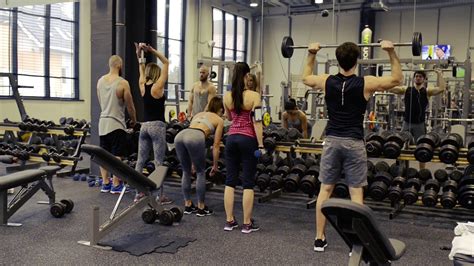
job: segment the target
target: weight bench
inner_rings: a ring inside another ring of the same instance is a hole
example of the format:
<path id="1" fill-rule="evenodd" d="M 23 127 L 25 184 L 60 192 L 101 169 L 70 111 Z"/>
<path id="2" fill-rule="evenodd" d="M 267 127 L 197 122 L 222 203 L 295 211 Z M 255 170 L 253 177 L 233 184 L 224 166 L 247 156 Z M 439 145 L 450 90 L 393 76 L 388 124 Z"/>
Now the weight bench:
<path id="1" fill-rule="evenodd" d="M 49 201 L 47 202 L 51 207 L 51 211 L 56 208 L 61 208 L 63 203 L 55 203 L 55 192 L 52 183 L 52 177 L 60 167 L 56 166 L 48 166 L 34 170 L 26 170 L 10 174 L 0 177 L 0 225 L 15 226 L 22 226 L 18 223 L 9 223 L 8 219 L 14 214 L 39 190 L 43 190 L 48 197 Z M 20 186 L 21 188 L 13 197 L 9 203 L 8 198 L 8 189 L 14 188 Z M 61 216 L 65 213 L 63 212 Z"/>
<path id="2" fill-rule="evenodd" d="M 99 223 L 99 206 L 94 206 L 92 210 L 92 222 L 90 234 L 90 241 L 77 241 L 80 244 L 108 250 L 112 247 L 102 246 L 97 243 L 106 235 L 115 228 L 127 217 L 134 212 L 148 206 L 149 208 L 142 213 L 142 219 L 147 223 L 153 223 L 158 219 L 162 225 L 171 225 L 175 222 L 179 222 L 183 215 L 183 211 L 179 207 L 174 207 L 169 210 L 165 209 L 157 202 L 153 192 L 160 188 L 168 171 L 168 167 L 163 166 L 159 166 L 147 177 L 132 168 L 102 148 L 94 145 L 85 144 L 81 146 L 82 151 L 87 153 L 91 156 L 91 160 L 95 162 L 113 174 L 121 179 L 140 193 L 145 194 L 142 198 L 126 207 L 117 214 L 116 213 L 125 192 L 126 186 L 122 191 L 108 220 L 101 225 Z"/>
<path id="3" fill-rule="evenodd" d="M 329 199 L 322 204 L 322 212 L 350 248 L 352 253 L 348 265 L 359 265 L 362 260 L 366 263 L 373 265 L 390 265 L 391 261 L 398 260 L 404 254 L 406 247 L 404 243 L 398 240 L 387 238 L 384 233 L 380 230 L 376 221 L 375 222 L 373 211 L 367 206 L 355 203 L 349 200 L 341 199 Z"/>

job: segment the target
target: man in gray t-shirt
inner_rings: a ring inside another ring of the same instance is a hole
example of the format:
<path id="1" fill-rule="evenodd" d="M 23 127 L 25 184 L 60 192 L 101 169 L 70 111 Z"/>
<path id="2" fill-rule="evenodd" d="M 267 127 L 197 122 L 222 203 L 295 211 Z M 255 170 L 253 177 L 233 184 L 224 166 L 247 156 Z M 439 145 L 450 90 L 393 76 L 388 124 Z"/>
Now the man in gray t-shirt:
<path id="1" fill-rule="evenodd" d="M 190 92 L 188 107 L 188 115 L 190 120 L 195 114 L 205 111 L 210 100 L 211 99 L 216 96 L 216 87 L 208 79 L 209 73 L 209 69 L 206 65 L 202 65 L 199 70 L 200 76 L 200 81 L 194 83 L 192 88 Z"/>
<path id="2" fill-rule="evenodd" d="M 126 135 L 125 108 L 127 110 L 131 120 L 131 127 L 136 123 L 136 114 L 128 81 L 119 76 L 122 68 L 122 59 L 116 55 L 112 55 L 109 60 L 109 73 L 103 76 L 98 80 L 97 87 L 97 94 L 101 108 L 101 112 L 98 126 L 100 139 L 100 146 L 117 157 L 125 156 L 126 148 Z M 122 191 L 123 185 L 118 178 L 114 176 L 112 184 L 109 181 L 109 174 L 107 170 L 101 167 L 100 170 L 103 181 L 101 192 L 109 192 L 113 194 L 118 194 Z"/>

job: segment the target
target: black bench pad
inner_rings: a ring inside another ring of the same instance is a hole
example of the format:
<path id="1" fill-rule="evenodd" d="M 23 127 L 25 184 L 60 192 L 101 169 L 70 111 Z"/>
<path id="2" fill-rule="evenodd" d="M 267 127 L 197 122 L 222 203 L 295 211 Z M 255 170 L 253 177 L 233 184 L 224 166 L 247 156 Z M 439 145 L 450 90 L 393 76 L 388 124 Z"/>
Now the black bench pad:
<path id="1" fill-rule="evenodd" d="M 42 179 L 46 175 L 46 171 L 35 169 L 37 170 L 26 170 L 10 174 L 0 177 L 0 190 L 3 190 L 13 188 L 21 185 L 26 184 Z"/>

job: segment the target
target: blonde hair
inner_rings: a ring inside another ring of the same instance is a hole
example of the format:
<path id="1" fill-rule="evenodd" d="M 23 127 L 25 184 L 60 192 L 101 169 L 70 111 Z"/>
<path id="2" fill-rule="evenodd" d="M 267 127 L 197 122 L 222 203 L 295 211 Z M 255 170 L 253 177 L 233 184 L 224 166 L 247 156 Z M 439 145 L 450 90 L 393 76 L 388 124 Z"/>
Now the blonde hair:
<path id="1" fill-rule="evenodd" d="M 146 65 L 145 71 L 145 75 L 146 81 L 151 81 L 154 83 L 157 81 L 160 76 L 161 70 L 161 68 L 155 63 L 151 62 Z"/>
<path id="2" fill-rule="evenodd" d="M 250 88 L 251 90 L 256 91 L 257 89 L 257 78 L 255 74 L 250 73 L 248 74 L 250 78 L 251 77 L 253 81 L 253 88 Z"/>
<path id="3" fill-rule="evenodd" d="M 122 58 L 120 56 L 116 55 L 112 55 L 109 59 L 109 62 L 108 63 L 110 68 L 119 68 L 117 67 L 121 66 L 122 62 Z"/>

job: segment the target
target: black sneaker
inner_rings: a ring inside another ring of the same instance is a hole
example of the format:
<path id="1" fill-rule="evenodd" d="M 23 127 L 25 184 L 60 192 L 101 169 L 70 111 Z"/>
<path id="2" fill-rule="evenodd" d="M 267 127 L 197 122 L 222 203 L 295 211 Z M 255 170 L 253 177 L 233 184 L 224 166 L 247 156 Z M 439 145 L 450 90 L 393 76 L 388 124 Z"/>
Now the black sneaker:
<path id="1" fill-rule="evenodd" d="M 246 234 L 257 231 L 260 229 L 258 225 L 255 223 L 253 219 L 251 219 L 251 223 L 249 224 L 244 224 L 243 223 L 241 232 Z"/>
<path id="2" fill-rule="evenodd" d="M 314 251 L 320 252 L 324 252 L 325 247 L 327 247 L 327 242 L 326 240 L 316 239 L 314 243 Z"/>
<path id="3" fill-rule="evenodd" d="M 190 205 L 192 206 L 185 207 L 184 212 L 184 214 L 189 214 L 196 213 L 198 210 L 194 204 Z"/>
<path id="4" fill-rule="evenodd" d="M 201 217 L 208 216 L 213 214 L 213 211 L 211 210 L 206 206 L 205 205 L 204 209 L 199 209 L 198 207 L 197 211 L 196 216 Z"/>
<path id="5" fill-rule="evenodd" d="M 226 231 L 232 231 L 233 229 L 238 227 L 239 226 L 236 220 L 235 221 L 235 217 L 234 220 L 230 222 L 226 222 L 224 229 Z"/>

